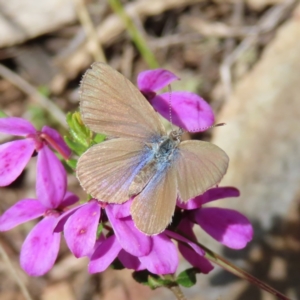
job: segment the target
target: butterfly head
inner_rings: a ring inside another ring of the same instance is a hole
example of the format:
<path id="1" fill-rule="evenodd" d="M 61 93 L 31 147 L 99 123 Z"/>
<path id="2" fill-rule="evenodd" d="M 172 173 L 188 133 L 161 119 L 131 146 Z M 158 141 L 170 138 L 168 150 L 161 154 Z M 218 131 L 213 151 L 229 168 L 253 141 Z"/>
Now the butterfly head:
<path id="1" fill-rule="evenodd" d="M 172 130 L 169 134 L 169 138 L 175 141 L 178 141 L 178 144 L 181 140 L 181 137 L 184 132 L 185 131 L 181 128 L 180 128 L 176 130 Z"/>

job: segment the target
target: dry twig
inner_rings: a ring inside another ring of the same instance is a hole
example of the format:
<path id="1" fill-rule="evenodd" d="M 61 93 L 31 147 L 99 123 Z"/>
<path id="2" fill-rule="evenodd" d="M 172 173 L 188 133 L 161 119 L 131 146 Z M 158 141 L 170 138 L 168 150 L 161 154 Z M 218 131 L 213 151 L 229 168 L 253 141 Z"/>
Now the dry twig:
<path id="1" fill-rule="evenodd" d="M 158 15 L 168 10 L 203 2 L 204 0 L 151 0 L 151 5 L 149 5 L 149 0 L 142 0 L 129 3 L 124 8 L 127 14 L 134 17 L 138 16 L 142 20 L 147 17 L 151 16 Z M 69 79 L 76 77 L 81 70 L 85 68 L 91 63 L 88 50 L 86 45 L 82 46 L 76 52 L 69 56 L 62 64 L 63 72 L 58 75 L 61 83 L 60 88 L 62 89 Z M 109 45 L 125 30 L 125 26 L 121 19 L 115 14 L 110 14 L 97 28 L 97 32 L 99 40 L 102 45 Z"/>
<path id="2" fill-rule="evenodd" d="M 6 264 L 11 273 L 19 287 L 23 295 L 26 300 L 33 300 L 28 291 L 26 287 L 18 275 L 7 254 L 3 248 L 1 244 L 0 245 L 0 255 L 1 255 L 3 260 Z"/>
<path id="3" fill-rule="evenodd" d="M 88 39 L 87 48 L 91 54 L 92 54 L 95 61 L 99 61 L 106 62 L 106 60 L 105 55 L 100 42 L 98 38 L 98 36 L 93 24 L 86 6 L 84 2 L 84 0 L 74 0 L 75 5 L 78 17 L 84 29 Z"/>
<path id="4" fill-rule="evenodd" d="M 225 98 L 229 99 L 232 89 L 232 85 L 231 68 L 232 66 L 242 54 L 246 51 L 257 42 L 259 35 L 272 31 L 282 21 L 286 14 L 295 4 L 297 0 L 286 0 L 285 2 L 269 9 L 261 18 L 258 23 L 255 34 L 247 37 L 235 48 L 233 52 L 226 57 L 221 65 L 220 70 L 221 80 L 224 88 L 225 94 Z"/>
<path id="5" fill-rule="evenodd" d="M 35 87 L 34 87 L 17 74 L 12 71 L 4 66 L 5 65 L 0 64 L 0 76 L 1 76 L 7 80 L 34 99 L 56 119 L 63 127 L 67 128 L 67 126 L 64 113 L 49 99 L 38 92 Z"/>

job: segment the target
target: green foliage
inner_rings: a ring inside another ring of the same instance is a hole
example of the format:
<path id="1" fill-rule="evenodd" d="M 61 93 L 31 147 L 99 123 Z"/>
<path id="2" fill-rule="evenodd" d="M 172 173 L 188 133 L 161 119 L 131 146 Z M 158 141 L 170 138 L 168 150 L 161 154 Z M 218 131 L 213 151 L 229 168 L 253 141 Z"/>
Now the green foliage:
<path id="1" fill-rule="evenodd" d="M 169 279 L 165 279 L 155 274 L 153 274 L 146 270 L 142 270 L 144 271 L 139 271 L 133 272 L 133 278 L 139 283 L 148 286 L 152 289 L 155 289 L 159 287 L 176 285 L 173 281 Z"/>
<path id="2" fill-rule="evenodd" d="M 97 229 L 97 235 L 96 233 L 97 238 L 99 238 L 101 233 L 102 233 L 103 229 L 103 224 L 104 223 L 100 222 Z"/>
<path id="3" fill-rule="evenodd" d="M 76 169 L 77 161 L 76 159 L 70 159 L 66 161 L 66 164 L 73 170 L 75 170 Z"/>
<path id="4" fill-rule="evenodd" d="M 27 114 L 27 118 L 29 118 L 36 128 L 41 128 L 46 124 L 49 126 L 53 125 L 49 121 L 49 117 L 43 108 L 37 105 L 31 105 L 28 107 Z"/>
<path id="5" fill-rule="evenodd" d="M 104 141 L 106 137 L 104 134 L 96 134 L 94 137 L 93 142 L 96 144 L 100 143 Z"/>
<path id="6" fill-rule="evenodd" d="M 176 282 L 182 286 L 186 287 L 190 287 L 196 284 L 197 278 L 196 280 L 196 275 L 197 273 L 201 273 L 199 269 L 197 268 L 189 268 L 191 269 L 187 269 L 179 274 L 176 279 Z"/>
<path id="7" fill-rule="evenodd" d="M 50 91 L 49 87 L 45 85 L 42 85 L 37 88 L 37 89 L 40 94 L 46 97 L 49 97 L 50 95 Z"/>
<path id="8" fill-rule="evenodd" d="M 69 126 L 69 130 L 70 136 L 64 137 L 65 141 L 71 150 L 78 155 L 80 155 L 86 151 L 89 147 L 105 140 L 105 135 L 99 134 L 94 135 L 93 132 L 88 129 L 83 123 L 79 112 L 75 112 L 73 113 L 68 113 L 66 119 Z M 71 163 L 73 166 L 74 164 L 72 161 Z"/>
<path id="9" fill-rule="evenodd" d="M 4 118 L 8 117 L 4 112 L 0 110 L 0 118 Z"/>
<path id="10" fill-rule="evenodd" d="M 159 65 L 154 54 L 151 50 L 149 46 L 148 47 L 147 42 L 131 18 L 127 13 L 123 6 L 121 1 L 119 0 L 108 0 L 108 2 L 111 7 L 124 23 L 127 31 L 131 37 L 137 49 L 140 53 L 141 55 L 149 66 L 149 67 L 154 69 L 159 67 Z"/>
<path id="11" fill-rule="evenodd" d="M 124 269 L 124 267 L 118 258 L 116 258 L 111 265 L 111 267 L 115 270 L 120 270 Z"/>

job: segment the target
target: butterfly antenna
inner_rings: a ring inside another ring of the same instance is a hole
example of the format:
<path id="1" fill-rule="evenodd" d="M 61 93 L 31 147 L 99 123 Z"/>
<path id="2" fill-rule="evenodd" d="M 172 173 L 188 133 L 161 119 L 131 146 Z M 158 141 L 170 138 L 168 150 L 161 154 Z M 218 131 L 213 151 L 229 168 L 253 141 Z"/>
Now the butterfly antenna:
<path id="1" fill-rule="evenodd" d="M 223 126 L 227 124 L 225 123 L 217 123 L 219 124 L 215 124 L 211 126 L 200 128 L 196 130 L 190 131 L 191 132 L 200 132 L 205 131 L 212 128 L 217 127 Z"/>
<path id="2" fill-rule="evenodd" d="M 171 130 L 173 131 L 172 115 L 172 89 L 170 84 L 168 85 L 169 99 L 169 120 L 171 124 Z"/>

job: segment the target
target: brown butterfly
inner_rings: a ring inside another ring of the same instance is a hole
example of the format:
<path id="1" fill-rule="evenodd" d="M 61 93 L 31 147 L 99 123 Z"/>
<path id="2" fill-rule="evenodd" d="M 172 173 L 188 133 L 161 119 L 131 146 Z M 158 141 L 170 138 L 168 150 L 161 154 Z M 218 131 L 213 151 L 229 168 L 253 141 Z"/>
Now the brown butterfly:
<path id="1" fill-rule="evenodd" d="M 157 114 L 141 93 L 129 80 L 106 64 L 97 62 L 85 74 L 82 81 L 80 91 L 80 107 L 83 123 L 95 132 L 107 134 L 107 140 L 90 148 L 79 158 L 77 166 L 77 176 L 82 186 L 91 196 L 104 202 L 121 204 L 127 201 L 130 197 L 135 196 L 131 206 L 131 214 L 137 228 L 148 235 L 157 234 L 163 231 L 171 221 L 175 209 L 177 197 L 184 202 L 202 193 L 219 182 L 226 172 L 229 159 L 225 152 L 218 147 L 208 142 L 200 141 L 179 141 L 183 130 L 173 131 L 168 135 Z"/>

